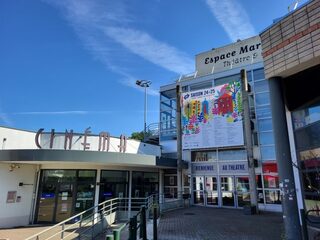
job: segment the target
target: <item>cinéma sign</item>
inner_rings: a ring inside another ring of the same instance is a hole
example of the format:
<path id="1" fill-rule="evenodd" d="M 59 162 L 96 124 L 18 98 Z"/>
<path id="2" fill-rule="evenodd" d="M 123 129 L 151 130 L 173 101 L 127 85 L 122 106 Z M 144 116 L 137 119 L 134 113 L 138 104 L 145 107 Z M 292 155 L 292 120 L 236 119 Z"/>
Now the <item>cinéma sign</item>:
<path id="1" fill-rule="evenodd" d="M 211 73 L 215 73 L 238 67 L 263 61 L 262 55 L 261 42 L 260 37 L 256 36 L 230 45 L 199 54 L 196 57 L 196 70 L 198 76 L 202 75 L 206 75 Z"/>

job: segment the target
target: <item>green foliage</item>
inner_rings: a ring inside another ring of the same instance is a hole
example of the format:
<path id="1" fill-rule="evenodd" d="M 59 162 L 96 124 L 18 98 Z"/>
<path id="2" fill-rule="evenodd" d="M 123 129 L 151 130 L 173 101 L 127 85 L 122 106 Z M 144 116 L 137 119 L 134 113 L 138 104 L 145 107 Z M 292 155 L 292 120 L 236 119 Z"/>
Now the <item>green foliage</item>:
<path id="1" fill-rule="evenodd" d="M 142 131 L 140 132 L 133 132 L 129 138 L 131 139 L 140 140 L 138 141 L 143 141 L 144 137 L 144 132 Z"/>

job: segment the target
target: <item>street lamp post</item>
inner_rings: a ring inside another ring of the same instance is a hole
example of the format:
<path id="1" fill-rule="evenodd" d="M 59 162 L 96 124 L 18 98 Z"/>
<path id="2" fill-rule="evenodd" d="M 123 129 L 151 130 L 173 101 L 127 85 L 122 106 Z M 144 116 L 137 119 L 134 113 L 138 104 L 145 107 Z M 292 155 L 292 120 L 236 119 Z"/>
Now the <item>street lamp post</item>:
<path id="1" fill-rule="evenodd" d="M 146 131 L 147 131 L 146 127 L 146 123 L 147 107 L 147 88 L 150 87 L 150 86 L 152 82 L 147 80 L 137 80 L 136 82 L 136 86 L 137 85 L 144 88 L 144 93 L 145 97 L 144 104 L 144 124 L 143 139 L 145 143 L 146 140 Z"/>

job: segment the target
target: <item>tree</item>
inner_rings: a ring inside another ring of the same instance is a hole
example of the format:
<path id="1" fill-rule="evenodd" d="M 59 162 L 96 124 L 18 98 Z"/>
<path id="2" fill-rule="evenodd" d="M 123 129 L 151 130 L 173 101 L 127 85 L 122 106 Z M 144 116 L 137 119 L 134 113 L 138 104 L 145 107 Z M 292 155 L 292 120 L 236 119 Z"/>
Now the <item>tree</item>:
<path id="1" fill-rule="evenodd" d="M 142 131 L 140 132 L 134 132 L 130 134 L 132 135 L 128 138 L 138 140 L 140 141 L 143 141 L 144 137 L 144 132 Z"/>

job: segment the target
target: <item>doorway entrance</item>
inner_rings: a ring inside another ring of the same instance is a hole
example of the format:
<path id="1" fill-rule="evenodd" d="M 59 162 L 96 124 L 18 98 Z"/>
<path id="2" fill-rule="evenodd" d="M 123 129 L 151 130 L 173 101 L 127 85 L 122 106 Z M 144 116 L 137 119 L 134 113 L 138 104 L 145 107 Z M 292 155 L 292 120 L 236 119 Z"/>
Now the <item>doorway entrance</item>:
<path id="1" fill-rule="evenodd" d="M 39 203 L 38 218 L 38 222 L 59 222 L 71 217 L 72 207 L 73 202 L 74 198 L 74 183 L 54 183 L 46 182 L 42 188 L 41 197 Z"/>
<path id="2" fill-rule="evenodd" d="M 234 208 L 242 207 L 248 203 L 250 203 L 249 179 L 249 177 L 247 176 L 222 176 L 221 179 L 220 190 L 221 188 L 221 194 L 222 206 L 227 207 L 236 207 Z"/>
<path id="3" fill-rule="evenodd" d="M 196 176 L 193 179 L 193 196 L 194 204 L 199 205 L 207 206 L 226 207 L 236 208 L 241 207 L 250 202 L 249 181 L 249 176 Z"/>
<path id="4" fill-rule="evenodd" d="M 193 178 L 193 190 L 194 188 L 193 194 L 194 200 L 194 204 L 209 206 L 217 206 L 219 205 L 218 196 L 219 196 L 218 191 L 218 186 L 217 177 L 213 176 L 198 176 Z"/>
<path id="5" fill-rule="evenodd" d="M 53 223 L 60 222 L 70 217 L 75 214 L 83 211 L 93 206 L 94 204 L 96 170 L 43 170 L 41 174 L 41 180 L 39 190 L 37 213 L 37 222 Z"/>

